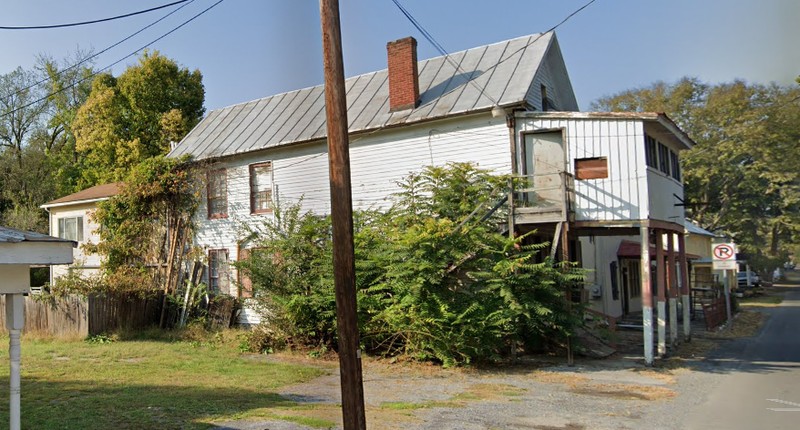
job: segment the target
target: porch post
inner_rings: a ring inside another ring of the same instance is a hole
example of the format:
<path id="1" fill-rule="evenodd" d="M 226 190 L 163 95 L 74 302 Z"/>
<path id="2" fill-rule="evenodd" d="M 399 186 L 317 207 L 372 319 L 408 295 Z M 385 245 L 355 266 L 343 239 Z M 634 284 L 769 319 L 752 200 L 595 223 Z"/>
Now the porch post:
<path id="1" fill-rule="evenodd" d="M 657 295 L 657 308 L 658 330 L 658 353 L 661 357 L 666 354 L 666 290 L 665 279 L 666 275 L 665 266 L 663 245 L 663 230 L 655 229 L 656 241 L 656 273 Z"/>
<path id="2" fill-rule="evenodd" d="M 675 243 L 674 238 L 675 233 L 671 231 L 668 234 L 668 239 L 667 243 L 668 249 L 668 263 L 667 267 L 669 299 L 669 340 L 671 345 L 675 345 L 678 339 L 678 319 L 677 315 L 678 289 L 676 263 L 674 248 Z"/>
<path id="3" fill-rule="evenodd" d="M 649 245 L 650 239 L 648 221 L 644 221 L 640 227 L 641 245 L 640 277 L 641 281 L 642 289 L 641 293 L 642 297 L 643 321 L 644 354 L 645 364 L 650 367 L 654 364 L 653 343 L 653 301 L 651 280 L 650 273 L 650 262 Z"/>
<path id="4" fill-rule="evenodd" d="M 686 256 L 685 241 L 685 235 L 681 232 L 678 236 L 679 259 L 680 267 L 680 277 L 681 295 L 683 306 L 683 323 L 684 341 L 688 342 L 691 338 L 691 323 L 690 318 L 691 314 L 690 303 L 690 290 L 688 278 L 688 265 Z"/>

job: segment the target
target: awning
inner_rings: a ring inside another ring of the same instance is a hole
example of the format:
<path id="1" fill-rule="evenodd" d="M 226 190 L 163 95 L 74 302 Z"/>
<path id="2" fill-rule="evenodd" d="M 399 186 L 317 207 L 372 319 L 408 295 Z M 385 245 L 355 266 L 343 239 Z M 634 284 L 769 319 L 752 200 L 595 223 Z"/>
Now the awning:
<path id="1" fill-rule="evenodd" d="M 641 258 L 641 244 L 635 241 L 623 240 L 618 247 L 617 256 L 625 258 Z M 651 244 L 649 248 L 650 258 L 654 260 L 656 251 L 655 246 Z M 698 260 L 701 256 L 693 254 L 687 253 L 686 254 L 687 259 Z M 667 251 L 666 246 L 664 250 L 666 257 Z M 676 254 L 679 252 L 675 249 Z"/>

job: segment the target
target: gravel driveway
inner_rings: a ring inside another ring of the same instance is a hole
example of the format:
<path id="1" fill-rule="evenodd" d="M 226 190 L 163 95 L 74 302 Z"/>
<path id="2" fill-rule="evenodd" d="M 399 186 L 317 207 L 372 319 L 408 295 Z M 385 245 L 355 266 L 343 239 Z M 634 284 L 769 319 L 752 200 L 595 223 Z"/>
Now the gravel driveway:
<path id="1" fill-rule="evenodd" d="M 518 365 L 489 370 L 462 369 L 448 370 L 432 366 L 393 364 L 384 364 L 378 361 L 364 361 L 364 382 L 368 429 L 459 429 L 538 429 L 543 430 L 566 429 L 666 429 L 679 428 L 680 419 L 688 409 L 699 403 L 706 388 L 717 384 L 720 375 L 710 371 L 689 370 L 685 368 L 669 369 L 646 369 L 637 356 L 619 357 L 603 360 L 578 360 L 574 366 L 568 367 L 557 358 L 547 361 L 538 358 Z M 331 372 L 306 383 L 286 387 L 278 393 L 300 403 L 302 407 L 272 412 L 283 420 L 259 421 L 240 421 L 220 424 L 220 429 L 263 430 L 303 430 L 323 427 L 341 428 L 339 379 L 335 362 L 322 365 Z M 317 420 L 312 427 L 300 424 L 309 418 Z"/>

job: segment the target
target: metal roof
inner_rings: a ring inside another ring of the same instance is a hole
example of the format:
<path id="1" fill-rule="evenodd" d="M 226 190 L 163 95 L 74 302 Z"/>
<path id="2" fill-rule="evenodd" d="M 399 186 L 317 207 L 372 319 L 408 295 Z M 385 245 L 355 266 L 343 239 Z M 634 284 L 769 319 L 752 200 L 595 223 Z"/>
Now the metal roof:
<path id="1" fill-rule="evenodd" d="M 40 242 L 69 242 L 75 244 L 75 242 L 70 240 L 55 237 L 39 233 L 19 230 L 0 226 L 0 243 Z"/>
<path id="2" fill-rule="evenodd" d="M 684 224 L 687 232 L 691 234 L 707 236 L 712 237 L 717 237 L 717 235 L 703 228 L 691 221 L 687 219 Z"/>
<path id="3" fill-rule="evenodd" d="M 413 109 L 390 113 L 388 105 L 388 74 L 386 69 L 346 79 L 349 129 L 351 134 L 474 112 L 486 111 L 497 105 L 505 107 L 523 104 L 535 75 L 547 51 L 556 38 L 552 32 L 531 35 L 451 54 L 448 61 L 444 56 L 418 62 L 420 98 L 419 106 Z M 211 111 L 168 155 L 174 157 L 189 155 L 197 161 L 326 138 L 324 87 L 320 85 L 264 98 Z"/>
<path id="4" fill-rule="evenodd" d="M 88 188 L 76 193 L 71 194 L 43 204 L 41 207 L 46 209 L 52 207 L 91 202 L 105 199 L 117 195 L 123 183 L 118 181 L 117 183 L 105 184 Z"/>

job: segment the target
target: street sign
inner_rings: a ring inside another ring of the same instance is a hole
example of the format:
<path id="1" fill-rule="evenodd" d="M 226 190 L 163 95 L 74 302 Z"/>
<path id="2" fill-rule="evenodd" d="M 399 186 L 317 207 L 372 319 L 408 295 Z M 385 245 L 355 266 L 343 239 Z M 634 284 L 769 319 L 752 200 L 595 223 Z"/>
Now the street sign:
<path id="1" fill-rule="evenodd" d="M 713 270 L 736 270 L 736 256 L 735 245 L 732 243 L 721 243 L 712 245 Z"/>

